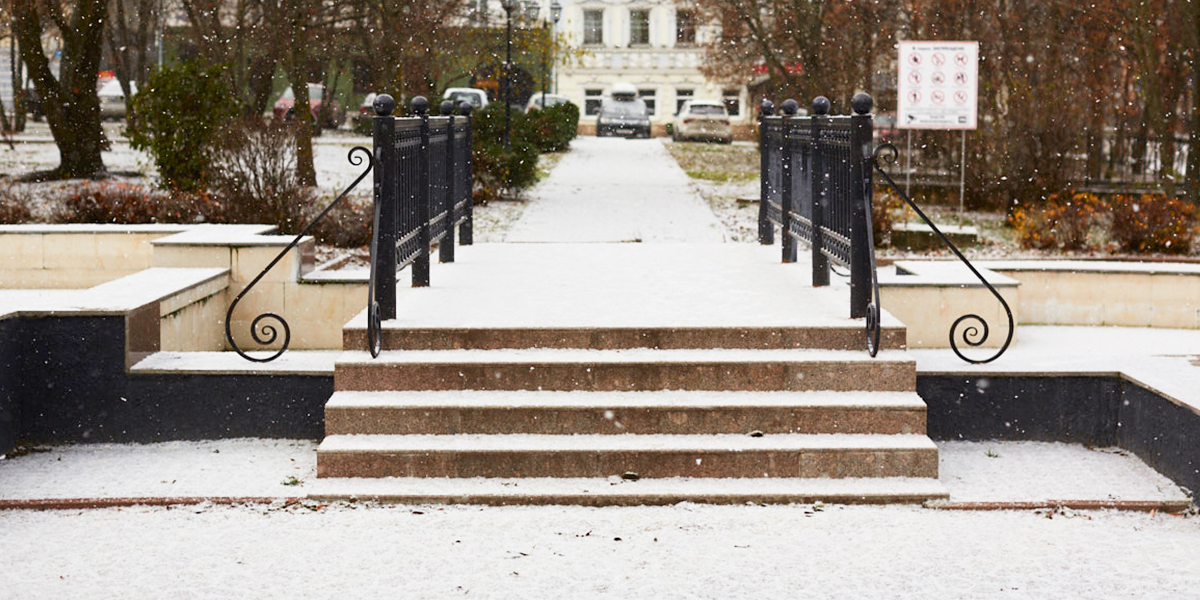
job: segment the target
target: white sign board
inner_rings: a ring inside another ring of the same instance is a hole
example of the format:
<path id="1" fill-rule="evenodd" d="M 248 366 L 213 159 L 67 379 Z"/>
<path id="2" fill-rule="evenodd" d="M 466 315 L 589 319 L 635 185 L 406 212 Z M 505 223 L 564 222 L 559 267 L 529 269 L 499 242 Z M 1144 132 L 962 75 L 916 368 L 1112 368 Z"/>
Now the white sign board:
<path id="1" fill-rule="evenodd" d="M 974 130 L 977 126 L 978 62 L 978 42 L 948 42 L 900 41 L 899 46 L 899 69 L 897 115 L 897 127 L 904 129 L 921 129 Z"/>

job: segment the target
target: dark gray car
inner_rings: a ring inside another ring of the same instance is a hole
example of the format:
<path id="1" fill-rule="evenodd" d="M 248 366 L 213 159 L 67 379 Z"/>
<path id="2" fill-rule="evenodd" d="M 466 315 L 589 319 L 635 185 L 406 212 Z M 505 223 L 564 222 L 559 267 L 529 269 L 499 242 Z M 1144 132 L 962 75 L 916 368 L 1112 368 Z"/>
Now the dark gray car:
<path id="1" fill-rule="evenodd" d="M 605 98 L 602 103 L 597 120 L 597 136 L 618 135 L 649 138 L 651 133 L 651 127 L 648 109 L 644 101 L 639 98 Z"/>

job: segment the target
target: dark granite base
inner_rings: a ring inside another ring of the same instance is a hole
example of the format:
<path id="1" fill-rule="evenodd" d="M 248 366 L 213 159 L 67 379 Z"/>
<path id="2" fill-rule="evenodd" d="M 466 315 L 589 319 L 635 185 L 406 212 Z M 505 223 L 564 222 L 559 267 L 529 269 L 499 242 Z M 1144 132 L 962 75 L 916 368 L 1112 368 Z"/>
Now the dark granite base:
<path id="1" fill-rule="evenodd" d="M 129 374 L 126 370 L 126 319 L 122 316 L 79 316 L 5 319 L 0 326 L 0 455 L 20 444 L 90 443 L 95 442 L 142 443 L 159 441 L 254 437 L 319 439 L 324 436 L 323 409 L 333 390 L 333 376 L 212 374 L 196 375 Z"/>
<path id="2" fill-rule="evenodd" d="M 918 375 L 917 392 L 928 404 L 927 432 L 934 440 L 1008 440 L 1051 441 L 1102 446 L 1117 446 L 1132 452 L 1149 465 L 1189 490 L 1200 490 L 1200 416 L 1197 412 L 1134 383 L 1116 376 L 1011 376 L 987 377 L 964 375 Z"/>

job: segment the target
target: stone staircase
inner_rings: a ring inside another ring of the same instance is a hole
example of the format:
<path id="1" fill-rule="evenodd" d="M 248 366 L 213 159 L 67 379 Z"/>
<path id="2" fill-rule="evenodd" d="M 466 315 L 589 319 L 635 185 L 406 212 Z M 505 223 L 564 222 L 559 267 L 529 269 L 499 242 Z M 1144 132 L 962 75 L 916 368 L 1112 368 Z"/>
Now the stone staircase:
<path id="1" fill-rule="evenodd" d="M 925 405 L 915 391 L 915 363 L 905 356 L 903 327 L 884 328 L 884 350 L 874 359 L 863 350 L 861 324 L 847 320 L 844 326 L 794 327 L 599 327 L 563 328 L 477 327 L 404 327 L 385 323 L 384 352 L 375 360 L 367 352 L 345 351 L 335 369 L 335 392 L 326 407 L 326 437 L 318 451 L 318 478 L 310 495 L 322 499 L 356 499 L 419 503 L 436 502 L 617 505 L 674 503 L 684 501 L 719 503 L 770 502 L 912 503 L 947 497 L 937 478 L 937 448 L 925 434 Z M 344 348 L 364 348 L 365 331 L 353 321 L 344 331 Z"/>

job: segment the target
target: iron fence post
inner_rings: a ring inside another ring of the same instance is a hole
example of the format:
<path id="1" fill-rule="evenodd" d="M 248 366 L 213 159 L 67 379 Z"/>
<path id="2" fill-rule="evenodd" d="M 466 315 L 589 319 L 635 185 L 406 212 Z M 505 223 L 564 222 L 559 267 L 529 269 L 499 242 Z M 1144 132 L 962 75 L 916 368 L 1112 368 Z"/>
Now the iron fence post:
<path id="1" fill-rule="evenodd" d="M 867 212 L 871 198 L 869 162 L 872 156 L 873 132 L 872 115 L 873 99 L 863 92 L 853 96 L 851 103 L 854 113 L 851 119 L 851 184 L 850 194 L 852 205 L 851 240 L 851 303 L 850 318 L 860 318 L 866 316 L 869 305 L 872 301 L 871 265 L 871 255 L 873 240 L 873 232 L 867 229 Z"/>
<path id="2" fill-rule="evenodd" d="M 445 233 L 439 245 L 439 263 L 452 263 L 455 259 L 455 236 L 454 227 L 456 222 L 455 213 L 456 196 L 455 191 L 455 178 L 456 174 L 455 165 L 455 130 L 454 101 L 446 100 L 439 105 L 441 114 L 448 117 L 444 175 L 446 188 L 445 195 L 446 200 Z"/>
<path id="3" fill-rule="evenodd" d="M 791 120 L 798 110 L 798 103 L 792 99 L 788 99 L 781 104 L 782 118 L 781 161 L 782 165 L 781 170 L 781 231 L 782 263 L 794 263 L 797 259 L 797 247 L 795 238 L 791 235 L 791 227 L 793 207 L 792 144 L 790 139 L 791 127 Z"/>
<path id="4" fill-rule="evenodd" d="M 429 150 L 430 140 L 428 102 L 423 96 L 416 96 L 411 103 L 413 112 L 421 119 L 419 134 L 420 138 L 418 151 L 417 188 L 417 220 L 419 224 L 418 237 L 419 251 L 413 262 L 412 287 L 426 287 L 430 285 L 430 229 L 429 225 L 430 205 L 430 181 Z"/>
<path id="5" fill-rule="evenodd" d="M 767 148 L 769 143 L 766 118 L 774 114 L 774 104 L 765 98 L 760 105 L 759 125 L 760 129 L 760 195 L 758 219 L 758 243 L 765 245 L 770 245 L 774 243 L 774 228 L 769 219 L 770 185 L 769 169 L 770 165 Z"/>
<path id="6" fill-rule="evenodd" d="M 817 287 L 829 286 L 830 282 L 830 267 L 828 258 L 823 251 L 824 244 L 823 233 L 825 210 L 827 202 L 825 182 L 828 176 L 828 172 L 820 145 L 821 127 L 830 110 L 830 102 L 825 96 L 819 96 L 812 101 L 813 115 L 810 120 L 811 133 L 809 158 L 810 188 L 812 203 L 811 217 L 812 227 L 812 286 Z"/>
<path id="7" fill-rule="evenodd" d="M 461 179 L 460 183 L 465 194 L 464 201 L 464 220 L 459 230 L 459 244 L 464 245 L 473 245 L 473 173 L 472 169 L 473 151 L 473 133 L 472 105 L 463 101 L 459 106 L 459 111 L 465 120 L 465 131 L 464 142 L 465 148 L 463 165 L 456 164 L 455 167 Z"/>
<path id="8" fill-rule="evenodd" d="M 379 212 L 378 230 L 374 232 L 376 255 L 372 257 L 371 268 L 374 272 L 376 284 L 374 301 L 378 303 L 380 319 L 394 319 L 396 314 L 397 256 L 396 246 L 399 214 L 399 169 L 395 138 L 395 117 L 391 116 L 396 103 L 390 95 L 380 94 L 372 104 L 376 115 L 373 119 L 373 144 L 377 166 L 374 173 L 374 194 Z"/>

